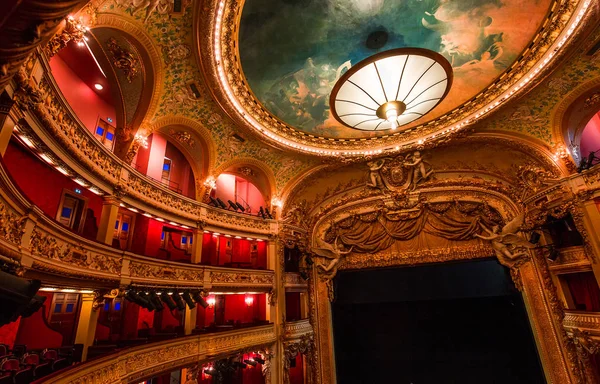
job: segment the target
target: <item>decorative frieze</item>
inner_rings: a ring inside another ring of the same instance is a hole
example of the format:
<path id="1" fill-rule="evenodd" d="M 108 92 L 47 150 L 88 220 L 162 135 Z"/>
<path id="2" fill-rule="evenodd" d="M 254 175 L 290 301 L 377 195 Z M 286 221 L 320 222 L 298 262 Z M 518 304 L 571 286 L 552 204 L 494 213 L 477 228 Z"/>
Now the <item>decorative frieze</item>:
<path id="1" fill-rule="evenodd" d="M 214 356 L 238 353 L 251 348 L 259 349 L 272 344 L 277 340 L 273 324 L 264 326 L 239 330 L 178 338 L 163 342 L 153 343 L 132 348 L 85 363 L 47 379 L 47 383 L 55 384 L 68 382 L 73 384 L 131 382 L 141 379 L 150 375 L 165 372 L 187 364 L 200 363 L 214 359 Z"/>

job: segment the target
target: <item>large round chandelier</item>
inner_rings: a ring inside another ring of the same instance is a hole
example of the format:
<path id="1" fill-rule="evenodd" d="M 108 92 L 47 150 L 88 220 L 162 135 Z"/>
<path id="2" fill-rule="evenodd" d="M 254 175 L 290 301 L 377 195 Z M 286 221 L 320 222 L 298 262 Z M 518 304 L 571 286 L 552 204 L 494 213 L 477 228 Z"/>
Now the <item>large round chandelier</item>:
<path id="1" fill-rule="evenodd" d="M 452 68 L 449 62 L 439 53 L 419 48 L 400 48 L 379 53 L 368 58 L 351 67 L 336 83 L 330 96 L 330 105 L 333 116 L 343 125 L 356 129 L 370 131 L 394 130 L 422 117 L 440 103 L 448 93 L 452 82 Z"/>

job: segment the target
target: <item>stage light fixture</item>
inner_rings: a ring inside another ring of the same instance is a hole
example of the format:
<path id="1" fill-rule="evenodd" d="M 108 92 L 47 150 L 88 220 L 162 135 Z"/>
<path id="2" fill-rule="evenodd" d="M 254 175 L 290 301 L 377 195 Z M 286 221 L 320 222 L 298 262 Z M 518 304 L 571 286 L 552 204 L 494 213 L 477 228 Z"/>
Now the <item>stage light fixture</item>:
<path id="1" fill-rule="evenodd" d="M 167 306 L 171 311 L 177 308 L 177 307 L 176 303 L 173 300 L 170 295 L 168 295 L 167 291 L 163 291 L 160 297 L 161 301 L 167 305 Z"/>
<path id="2" fill-rule="evenodd" d="M 270 218 L 268 219 L 273 219 L 273 217 L 270 212 L 268 208 L 265 208 L 265 214 Z"/>
<path id="3" fill-rule="evenodd" d="M 261 206 L 260 206 L 258 214 L 260 216 L 264 219 L 266 219 L 264 208 Z"/>
<path id="4" fill-rule="evenodd" d="M 252 359 L 248 359 L 244 360 L 245 365 L 246 364 L 254 367 L 257 366 L 257 362 Z"/>
<path id="5" fill-rule="evenodd" d="M 200 291 L 193 291 L 192 294 L 194 301 L 200 305 L 205 309 L 210 305 L 206 302 Z"/>
<path id="6" fill-rule="evenodd" d="M 219 204 L 217 200 L 214 198 L 210 196 L 209 195 L 210 202 L 209 204 L 214 206 L 215 207 L 219 208 Z"/>
<path id="7" fill-rule="evenodd" d="M 555 261 L 560 257 L 560 253 L 556 248 L 552 247 L 551 247 L 549 252 L 548 259 L 554 262 Z"/>
<path id="8" fill-rule="evenodd" d="M 302 271 L 301 273 L 300 271 L 300 275 L 303 280 L 308 280 L 309 278 L 308 274 L 306 272 Z"/>
<path id="9" fill-rule="evenodd" d="M 190 294 L 189 290 L 185 290 L 182 294 L 182 297 L 189 309 L 191 309 L 195 308 L 195 304 Z"/>
<path id="10" fill-rule="evenodd" d="M 227 207 L 225 203 L 219 198 L 216 198 L 217 201 L 219 205 L 222 209 L 227 209 Z"/>
<path id="11" fill-rule="evenodd" d="M 256 355 L 253 359 L 253 360 L 262 365 L 263 364 L 265 364 L 265 360 L 259 357 L 256 357 Z"/>
<path id="12" fill-rule="evenodd" d="M 533 231 L 531 235 L 529 241 L 532 244 L 538 244 L 541 237 L 540 233 Z"/>
<path id="13" fill-rule="evenodd" d="M 175 292 L 172 296 L 173 301 L 176 303 L 176 306 L 178 310 L 183 311 L 185 310 L 186 305 L 182 298 L 178 292 Z"/>
<path id="14" fill-rule="evenodd" d="M 238 202 L 235 203 L 238 208 L 241 212 L 245 212 L 245 208 Z"/>
<path id="15" fill-rule="evenodd" d="M 228 200 L 228 203 L 230 207 L 231 208 L 235 211 L 239 210 L 238 209 L 237 205 L 231 200 Z"/>
<path id="16" fill-rule="evenodd" d="M 305 254 L 305 259 L 306 263 L 308 266 L 312 266 L 314 263 L 314 262 L 310 256 L 311 255 Z"/>
<path id="17" fill-rule="evenodd" d="M 155 291 L 150 291 L 149 295 L 148 295 L 150 300 L 151 300 L 155 307 L 158 312 L 162 311 L 164 308 L 164 307 L 159 297 Z"/>

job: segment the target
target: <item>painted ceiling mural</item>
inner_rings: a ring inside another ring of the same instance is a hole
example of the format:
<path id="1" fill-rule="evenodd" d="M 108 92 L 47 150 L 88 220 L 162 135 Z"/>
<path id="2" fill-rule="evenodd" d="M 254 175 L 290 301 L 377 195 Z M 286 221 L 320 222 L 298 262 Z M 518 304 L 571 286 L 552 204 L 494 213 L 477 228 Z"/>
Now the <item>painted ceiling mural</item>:
<path id="1" fill-rule="evenodd" d="M 318 163 L 318 159 L 290 154 L 265 146 L 250 135 L 242 135 L 246 140 L 241 142 L 233 137 L 233 133 L 239 133 L 230 120 L 225 117 L 213 101 L 207 90 L 193 55 L 193 17 L 191 1 L 184 1 L 183 13 L 176 15 L 170 13 L 171 1 L 160 0 L 156 8 L 151 9 L 146 2 L 139 0 L 97 0 L 97 13 L 115 14 L 139 24 L 152 39 L 155 45 L 162 53 L 165 82 L 162 86 L 163 92 L 157 112 L 150 120 L 154 122 L 165 116 L 182 116 L 202 123 L 210 132 L 217 151 L 215 167 L 235 158 L 249 157 L 264 161 L 272 170 L 276 179 L 276 187 L 279 192 L 292 177 Z M 193 81 L 198 84 L 201 95 L 196 98 L 187 85 Z"/>
<path id="2" fill-rule="evenodd" d="M 329 97 L 336 80 L 351 66 L 378 52 L 401 47 L 419 47 L 439 52 L 451 63 L 454 73 L 454 83 L 446 99 L 425 117 L 405 126 L 406 129 L 437 117 L 459 106 L 487 87 L 507 69 L 528 45 L 547 15 L 552 0 L 473 0 L 459 1 L 437 0 L 406 1 L 390 0 L 245 0 L 240 27 L 239 45 L 242 68 L 252 90 L 265 107 L 284 122 L 310 134 L 339 138 L 369 137 L 377 134 L 344 127 L 335 120 L 329 111 Z"/>

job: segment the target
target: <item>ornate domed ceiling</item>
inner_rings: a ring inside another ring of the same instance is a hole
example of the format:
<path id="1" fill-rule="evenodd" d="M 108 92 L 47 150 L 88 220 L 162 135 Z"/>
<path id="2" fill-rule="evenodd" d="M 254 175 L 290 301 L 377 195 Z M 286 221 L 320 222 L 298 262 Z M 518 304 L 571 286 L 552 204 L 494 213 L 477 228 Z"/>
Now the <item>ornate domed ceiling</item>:
<path id="1" fill-rule="evenodd" d="M 210 15 L 196 25 L 201 64 L 215 99 L 236 123 L 253 131 L 270 142 L 290 149 L 327 155 L 359 155 L 410 149 L 423 144 L 445 140 L 493 112 L 502 105 L 528 89 L 560 56 L 583 20 L 591 3 L 586 0 L 480 0 L 458 1 L 433 0 L 411 1 L 376 0 L 211 0 L 204 4 Z M 399 129 L 363 130 L 345 126 L 335 119 L 329 104 L 333 87 L 341 76 L 359 62 L 378 53 L 403 47 L 422 48 L 440 53 L 452 66 L 453 82 L 448 94 L 434 109 Z"/>
<path id="2" fill-rule="evenodd" d="M 342 74 L 358 62 L 379 52 L 402 47 L 426 48 L 440 53 L 451 63 L 454 74 L 454 82 L 447 97 L 434 110 L 402 128 L 410 128 L 431 120 L 458 107 L 488 87 L 514 63 L 533 38 L 546 18 L 552 0 L 491 0 L 449 1 L 435 0 L 413 1 L 381 0 L 247 0 L 244 5 L 239 32 L 239 46 L 242 68 L 251 89 L 266 109 L 285 123 L 309 134 L 335 138 L 359 138 L 383 135 L 390 132 L 370 132 L 343 126 L 333 117 L 329 105 L 330 94 L 335 83 Z"/>

